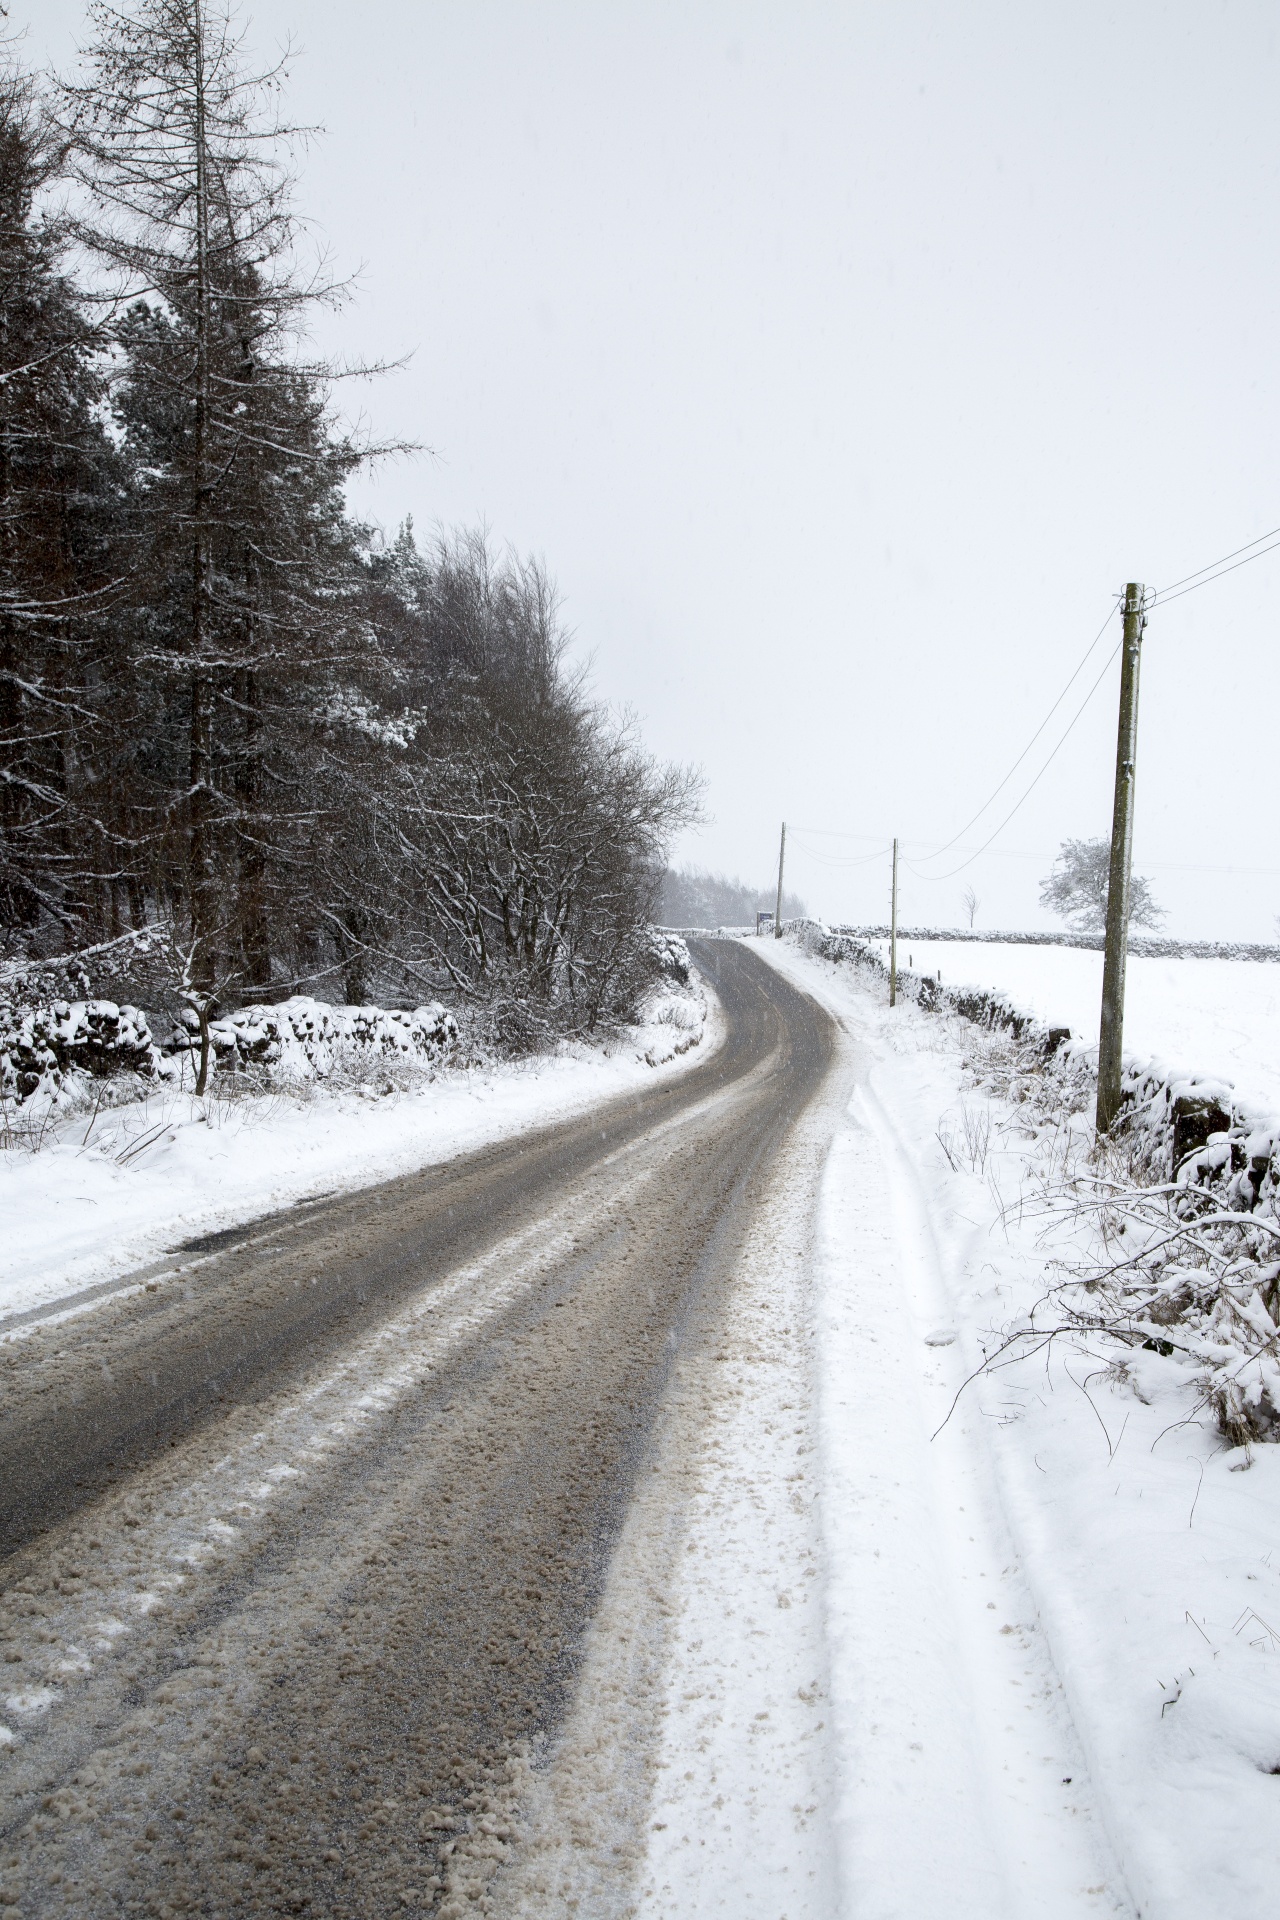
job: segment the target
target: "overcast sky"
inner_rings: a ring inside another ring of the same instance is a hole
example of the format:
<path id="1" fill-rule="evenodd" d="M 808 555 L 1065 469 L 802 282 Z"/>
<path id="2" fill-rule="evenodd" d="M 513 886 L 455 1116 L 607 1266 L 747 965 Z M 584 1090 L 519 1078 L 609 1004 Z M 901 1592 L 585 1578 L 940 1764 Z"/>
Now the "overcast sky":
<path id="1" fill-rule="evenodd" d="M 546 557 L 601 695 L 636 709 L 652 750 L 705 768 L 710 822 L 677 855 L 754 879 L 772 874 L 780 819 L 795 823 L 788 880 L 826 917 L 868 919 L 888 911 L 888 836 L 904 837 L 903 917 L 955 923 L 972 882 L 981 926 L 1049 925 L 1036 893 L 1060 840 L 1109 832 L 1118 668 L 1113 667 L 1051 767 L 989 852 L 954 872 L 1001 822 L 1062 731 L 1056 719 L 995 804 L 948 854 L 925 857 L 961 829 L 1016 760 L 1129 578 L 1161 587 L 1280 524 L 1280 284 L 1276 8 L 1258 3 L 1149 5 L 737 4 L 538 0 L 263 0 L 245 10 L 258 52 L 295 37 L 292 110 L 327 129 L 304 163 L 298 198 L 340 267 L 360 269 L 357 298 L 320 331 L 329 350 L 413 359 L 360 398 L 373 428 L 434 450 L 356 487 L 355 505 L 386 524 L 487 523 L 496 540 Z M 1135 854 L 1178 933 L 1273 938 L 1280 899 L 1275 740 L 1280 712 L 1280 552 L 1153 613 L 1144 646 Z M 32 62 L 68 62 L 83 25 L 79 0 L 14 0 Z"/>

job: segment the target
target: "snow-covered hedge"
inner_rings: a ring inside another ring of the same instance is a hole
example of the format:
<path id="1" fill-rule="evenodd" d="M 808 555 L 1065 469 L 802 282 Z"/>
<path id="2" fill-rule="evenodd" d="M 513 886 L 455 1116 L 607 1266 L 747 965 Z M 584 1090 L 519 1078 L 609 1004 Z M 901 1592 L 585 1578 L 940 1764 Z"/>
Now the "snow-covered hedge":
<path id="1" fill-rule="evenodd" d="M 1190 1179 L 1201 1185 L 1221 1185 L 1225 1204 L 1248 1210 L 1280 1193 L 1280 1127 L 1238 1105 L 1231 1084 L 1215 1077 L 1175 1072 L 1158 1060 L 1128 1057 L 1122 1070 L 1122 1099 L 1126 1125 L 1150 1174 L 1157 1179 Z M 1041 1053 L 1045 1068 L 1063 1083 L 1064 1103 L 1076 1109 L 1092 1105 L 1096 1090 L 1096 1048 L 1072 1036 L 1066 1027 L 1050 1027 L 1018 1006 L 1003 992 L 972 986 L 945 987 L 933 977 L 898 968 L 898 993 L 927 1009 L 950 1011 L 989 1031 L 1005 1031 Z M 887 981 L 887 967 L 868 937 L 814 926 L 806 929 L 806 943 L 823 958 L 854 963 Z"/>
<path id="2" fill-rule="evenodd" d="M 1224 1437 L 1234 1446 L 1280 1438 L 1280 1126 L 1239 1106 L 1229 1083 L 1217 1078 L 1171 1072 L 1162 1062 L 1129 1057 L 1123 1064 L 1120 1148 L 1128 1163 L 1121 1185 L 1109 1184 L 1103 1203 L 1113 1206 L 1130 1250 L 1084 1277 L 1090 1305 L 1072 1304 L 1065 1324 L 1086 1325 L 1167 1356 L 1180 1354 L 1196 1366 L 1203 1404 L 1213 1409 Z M 1062 1028 L 1050 1029 L 997 993 L 975 988 L 944 988 L 936 979 L 900 969 L 899 992 L 924 1007 L 949 1010 L 989 1030 L 1010 1032 L 1020 1044 L 1023 1083 L 1042 1107 L 1091 1116 L 1096 1090 L 1097 1051 Z M 863 938 L 818 928 L 805 930 L 806 944 L 824 958 L 852 963 L 883 980 L 888 974 L 882 957 Z M 1050 1318 L 1064 1306 L 1060 1288 L 1049 1294 Z M 1052 1329 L 1043 1315 L 1030 1328 L 1037 1340 Z"/>
<path id="3" fill-rule="evenodd" d="M 1026 946 L 1051 946 L 1090 951 L 1104 951 L 1106 939 L 1102 933 L 1067 931 L 1037 932 L 933 927 L 898 927 L 898 943 L 911 941 Z M 1159 958 L 1205 958 L 1280 963 L 1280 945 L 1271 943 L 1191 941 L 1151 934 L 1131 933 L 1127 951 L 1137 956 Z M 887 925 L 835 926 L 830 931 L 864 941 L 891 938 L 891 928 Z M 787 922 L 788 927 L 812 923 Z"/>

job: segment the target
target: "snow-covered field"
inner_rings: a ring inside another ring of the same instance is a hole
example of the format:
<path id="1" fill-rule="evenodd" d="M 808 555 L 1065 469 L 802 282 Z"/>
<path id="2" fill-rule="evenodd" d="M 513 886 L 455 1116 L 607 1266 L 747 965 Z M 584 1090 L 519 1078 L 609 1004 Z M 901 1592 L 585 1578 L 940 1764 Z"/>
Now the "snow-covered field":
<path id="1" fill-rule="evenodd" d="M 1174 1073 L 1191 1073 L 1232 1081 L 1240 1104 L 1261 1122 L 1280 1117 L 1280 966 L 1255 961 L 1132 956 L 1128 959 L 1124 1041 L 1126 1054 L 1157 1060 Z M 1064 947 L 949 941 L 899 943 L 899 962 L 923 974 L 941 973 L 944 986 L 970 985 L 1002 991 L 1017 1005 L 1052 1025 L 1069 1026 L 1074 1034 L 1096 1044 L 1101 994 L 1102 953 Z M 872 943 L 888 961 L 888 941 Z"/>
<path id="2" fill-rule="evenodd" d="M 0 1321 L 142 1267 L 191 1236 L 237 1224 L 301 1200 L 394 1177 L 571 1115 L 655 1076 L 684 1072 L 718 1046 L 722 1028 L 714 998 L 699 985 L 691 994 L 674 988 L 651 1001 L 648 1020 L 601 1047 L 565 1044 L 557 1052 L 486 1069 L 448 1070 L 380 1096 L 370 1089 L 332 1090 L 318 1084 L 270 1094 L 237 1092 L 233 1083 L 215 1080 L 208 1100 L 166 1089 L 141 1102 L 64 1122 L 34 1151 L 20 1144 L 0 1154 Z"/>

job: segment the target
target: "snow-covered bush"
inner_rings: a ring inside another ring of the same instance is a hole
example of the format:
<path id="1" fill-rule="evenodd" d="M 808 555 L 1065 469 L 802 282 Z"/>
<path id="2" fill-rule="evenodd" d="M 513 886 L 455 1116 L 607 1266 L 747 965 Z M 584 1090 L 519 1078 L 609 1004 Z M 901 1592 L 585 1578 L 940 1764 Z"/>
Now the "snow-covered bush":
<path id="1" fill-rule="evenodd" d="M 692 961 L 686 941 L 677 934 L 654 926 L 650 931 L 649 943 L 655 966 L 660 975 L 682 986 L 688 986 L 691 977 Z"/>

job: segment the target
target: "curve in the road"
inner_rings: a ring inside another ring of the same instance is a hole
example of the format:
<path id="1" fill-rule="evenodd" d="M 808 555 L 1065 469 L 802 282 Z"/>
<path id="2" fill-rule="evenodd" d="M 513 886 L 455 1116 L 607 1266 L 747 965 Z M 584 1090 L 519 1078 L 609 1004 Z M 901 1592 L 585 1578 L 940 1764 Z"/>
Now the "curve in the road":
<path id="1" fill-rule="evenodd" d="M 269 1524 L 229 1519 L 246 1541 L 187 1590 L 180 1580 L 119 1661 L 105 1655 L 45 1690 L 58 1697 L 0 1757 L 8 1782 L 0 1888 L 31 1914 L 94 1913 L 452 1912 L 461 1862 L 483 1881 L 508 1848 L 519 1765 L 557 1723 L 674 1349 L 710 1316 L 779 1139 L 821 1082 L 832 1052 L 828 1016 L 737 943 L 704 942 L 697 955 L 725 1005 L 730 1037 L 717 1056 L 679 1080 L 566 1125 L 260 1228 L 153 1295 L 135 1295 L 24 1341 L 26 1374 L 6 1382 L 0 1465 L 9 1583 L 0 1611 L 0 1642 L 27 1662 L 23 1683 L 49 1677 L 50 1627 L 144 1556 L 135 1543 L 234 1432 L 305 1396 L 326 1365 L 439 1288 L 443 1322 L 448 1277 L 488 1262 L 507 1287 L 488 1319 L 278 1499 Z"/>

